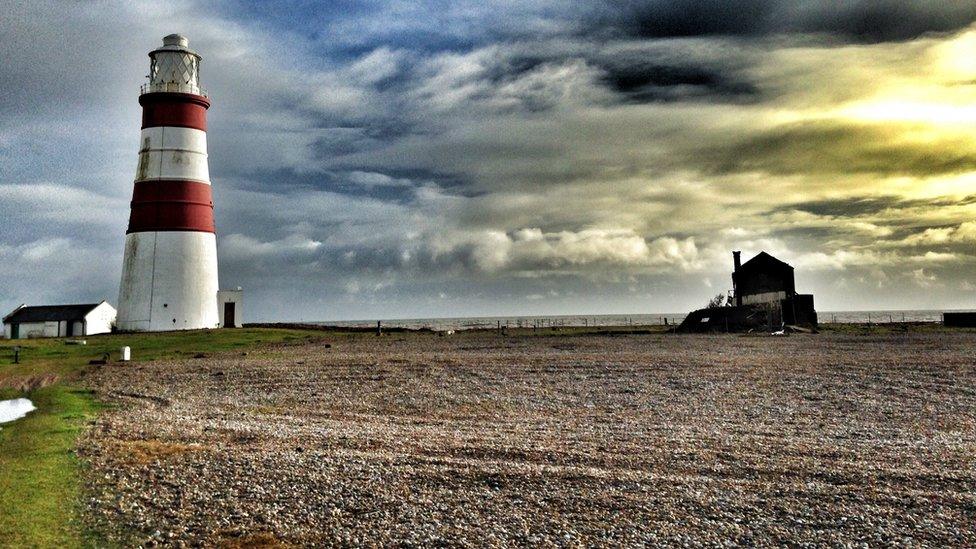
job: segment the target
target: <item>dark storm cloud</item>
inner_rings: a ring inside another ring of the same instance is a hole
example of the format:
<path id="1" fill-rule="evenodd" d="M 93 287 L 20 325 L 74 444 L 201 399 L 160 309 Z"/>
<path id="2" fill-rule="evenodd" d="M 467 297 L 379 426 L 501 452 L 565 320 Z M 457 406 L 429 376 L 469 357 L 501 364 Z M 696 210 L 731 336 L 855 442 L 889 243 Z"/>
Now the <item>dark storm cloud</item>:
<path id="1" fill-rule="evenodd" d="M 927 33 L 958 30 L 976 20 L 976 4 L 966 1 L 890 0 L 853 0 L 841 2 L 829 0 L 671 0 L 649 1 L 622 0 L 608 3 L 610 13 L 590 29 L 597 33 L 609 30 L 623 35 L 644 38 L 665 38 L 721 35 L 746 37 L 784 33 L 812 33 L 829 35 L 845 41 L 871 43 L 912 39 Z"/>
<path id="2" fill-rule="evenodd" d="M 917 208 L 961 206 L 976 204 L 976 194 L 957 199 L 939 199 L 919 200 L 890 195 L 888 196 L 857 196 L 840 199 L 819 200 L 795 203 L 770 210 L 769 213 L 797 210 L 820 216 L 845 217 L 852 217 L 871 216 L 889 212 Z"/>
<path id="3" fill-rule="evenodd" d="M 716 101 L 750 101 L 759 99 L 759 88 L 734 67 L 725 66 L 721 63 L 699 63 L 686 59 L 682 61 L 668 59 L 639 48 L 628 51 L 601 51 L 600 46 L 595 44 L 586 51 L 555 51 L 546 56 L 523 56 L 517 51 L 509 56 L 501 55 L 485 67 L 484 80 L 494 86 L 515 82 L 536 71 L 575 57 L 602 72 L 600 79 L 608 88 L 619 95 L 620 100 L 628 102 L 676 101 L 704 99 Z M 543 103 L 530 110 L 544 110 L 554 105 Z M 730 60 L 723 60 L 726 65 L 731 64 Z"/>
<path id="4" fill-rule="evenodd" d="M 754 171 L 784 175 L 807 174 L 868 174 L 929 176 L 937 174 L 958 174 L 976 170 L 976 152 L 968 143 L 950 139 L 939 139 L 914 142 L 907 140 L 895 130 L 896 125 L 890 123 L 872 125 L 849 123 L 811 121 L 778 127 L 730 146 L 717 149 L 708 161 L 717 173 L 736 173 Z"/>
<path id="5" fill-rule="evenodd" d="M 555 0 L 531 0 L 497 3 L 492 2 L 440 1 L 415 4 L 353 0 L 327 3 L 292 0 L 273 3 L 235 0 L 239 10 L 276 27 L 296 32 L 325 49 L 355 58 L 382 44 L 428 51 L 461 51 L 504 40 L 530 40 L 578 35 L 598 37 L 632 37 L 647 39 L 710 36 L 752 37 L 783 33 L 813 33 L 830 35 L 845 41 L 872 43 L 915 38 L 926 33 L 955 31 L 976 20 L 976 6 L 967 1 L 887 0 L 597 0 L 590 2 L 568 3 Z"/>
<path id="6" fill-rule="evenodd" d="M 854 217 L 877 214 L 895 208 L 902 208 L 917 205 L 918 201 L 908 201 L 903 198 L 895 196 L 864 196 L 862 197 L 850 197 L 842 199 L 832 199 L 811 201 L 792 204 L 773 209 L 768 213 L 796 210 L 822 216 Z"/>
<path id="7" fill-rule="evenodd" d="M 607 73 L 604 79 L 612 89 L 622 94 L 630 101 L 688 100 L 698 97 L 706 97 L 713 100 L 727 99 L 738 100 L 756 100 L 759 93 L 758 87 L 749 82 L 737 81 L 716 70 L 701 66 L 685 65 L 628 64 L 607 67 Z"/>
<path id="8" fill-rule="evenodd" d="M 631 36 L 643 38 L 663 38 L 717 35 L 750 35 L 765 32 L 771 12 L 782 2 L 774 0 L 706 0 L 702 1 L 690 0 L 636 1 L 623 0 L 609 3 L 614 12 L 612 16 L 608 16 L 616 30 Z"/>

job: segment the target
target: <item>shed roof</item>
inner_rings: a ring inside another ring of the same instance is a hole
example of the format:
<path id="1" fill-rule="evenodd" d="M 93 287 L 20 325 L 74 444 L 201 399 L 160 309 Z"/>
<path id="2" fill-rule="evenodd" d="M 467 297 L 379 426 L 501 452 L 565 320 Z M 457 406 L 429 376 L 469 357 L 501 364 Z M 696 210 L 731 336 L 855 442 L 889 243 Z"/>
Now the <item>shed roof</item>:
<path id="1" fill-rule="evenodd" d="M 25 322 L 60 321 L 67 320 L 82 320 L 90 312 L 102 303 L 95 303 L 93 304 L 51 305 L 43 306 L 23 306 L 18 308 L 3 318 L 3 323 L 14 322 L 20 323 Z"/>
<path id="2" fill-rule="evenodd" d="M 764 267 L 783 268 L 793 269 L 792 266 L 782 261 L 763 251 L 741 265 L 741 269 L 750 268 L 760 268 Z"/>

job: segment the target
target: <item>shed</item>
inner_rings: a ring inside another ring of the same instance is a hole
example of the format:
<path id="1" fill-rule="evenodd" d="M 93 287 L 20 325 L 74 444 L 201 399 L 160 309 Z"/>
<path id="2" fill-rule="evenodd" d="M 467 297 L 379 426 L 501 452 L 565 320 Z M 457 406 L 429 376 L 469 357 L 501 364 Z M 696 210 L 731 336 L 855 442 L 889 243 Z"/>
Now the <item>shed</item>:
<path id="1" fill-rule="evenodd" d="M 4 337 L 8 339 L 51 337 L 72 337 L 92 335 L 110 332 L 116 320 L 116 309 L 105 301 L 99 303 L 85 304 L 30 306 L 21 305 L 3 318 Z"/>
<path id="2" fill-rule="evenodd" d="M 798 294 L 795 289 L 794 267 L 763 251 L 742 265 L 739 251 L 733 251 L 734 269 L 732 276 L 734 300 L 726 306 L 710 307 L 691 312 L 676 330 L 686 332 L 773 330 L 785 326 L 802 326 L 817 329 L 817 316 L 814 306 L 814 296 L 810 294 Z"/>
<path id="3" fill-rule="evenodd" d="M 966 327 L 971 328 L 976 327 L 976 312 L 945 312 L 943 315 L 943 325 L 949 327 Z"/>
<path id="4" fill-rule="evenodd" d="M 225 328 L 239 328 L 243 326 L 243 291 L 241 287 L 238 287 L 234 290 L 220 290 L 217 294 L 218 304 L 219 326 Z"/>
<path id="5" fill-rule="evenodd" d="M 742 265 L 739 264 L 739 253 L 734 251 L 734 261 L 733 284 L 737 305 L 746 305 L 760 303 L 772 303 L 791 298 L 796 294 L 795 285 L 794 268 L 788 264 L 763 251 Z"/>

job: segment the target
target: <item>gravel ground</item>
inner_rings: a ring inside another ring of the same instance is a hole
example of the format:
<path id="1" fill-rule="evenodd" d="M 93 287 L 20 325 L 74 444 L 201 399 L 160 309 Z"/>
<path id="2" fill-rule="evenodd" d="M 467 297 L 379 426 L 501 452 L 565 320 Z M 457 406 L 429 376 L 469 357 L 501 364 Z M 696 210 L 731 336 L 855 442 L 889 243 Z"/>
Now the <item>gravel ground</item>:
<path id="1" fill-rule="evenodd" d="M 86 382 L 116 408 L 102 415 L 83 442 L 81 452 L 88 464 L 90 521 L 108 540 L 124 544 L 251 545 L 635 545 L 883 545 L 976 546 L 976 333 L 863 336 L 828 334 L 778 338 L 668 335 L 512 337 L 467 332 L 447 337 L 416 334 L 343 338 L 336 341 L 179 361 L 107 366 L 90 375 Z"/>

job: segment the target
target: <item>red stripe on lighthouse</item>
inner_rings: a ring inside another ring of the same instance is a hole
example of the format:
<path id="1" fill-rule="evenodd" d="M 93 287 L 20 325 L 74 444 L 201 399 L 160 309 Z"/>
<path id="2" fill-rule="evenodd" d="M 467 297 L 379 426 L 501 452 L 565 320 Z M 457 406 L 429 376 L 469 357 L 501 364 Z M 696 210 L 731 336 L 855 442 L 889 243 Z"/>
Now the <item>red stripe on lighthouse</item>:
<path id="1" fill-rule="evenodd" d="M 135 182 L 127 233 L 153 231 L 182 231 L 215 232 L 211 186 L 204 183 L 176 180 Z"/>
<path id="2" fill-rule="evenodd" d="M 186 127 L 206 131 L 206 111 L 210 104 L 208 99 L 199 95 L 180 93 L 160 92 L 140 95 L 139 101 L 143 108 L 143 117 L 142 128 L 165 126 Z"/>

